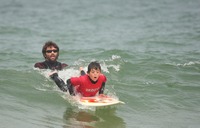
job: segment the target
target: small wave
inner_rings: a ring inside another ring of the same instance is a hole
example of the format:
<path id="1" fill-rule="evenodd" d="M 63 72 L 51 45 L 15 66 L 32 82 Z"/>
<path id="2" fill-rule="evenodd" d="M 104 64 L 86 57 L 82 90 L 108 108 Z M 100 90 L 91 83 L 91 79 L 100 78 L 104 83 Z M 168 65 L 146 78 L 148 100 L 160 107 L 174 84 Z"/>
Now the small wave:
<path id="1" fill-rule="evenodd" d="M 119 70 L 120 72 L 120 66 L 123 61 L 122 60 L 121 56 L 113 54 L 112 56 L 107 59 L 101 60 L 96 60 L 94 59 L 90 60 L 90 62 L 86 61 L 88 60 L 80 59 L 74 62 L 74 66 L 78 66 L 82 66 L 83 67 L 85 71 L 87 71 L 87 67 L 89 63 L 93 61 L 98 61 L 100 63 L 102 71 L 108 73 L 110 73 L 110 70 L 108 69 L 113 69 L 118 72 Z M 78 71 L 78 67 L 77 67 L 77 71 Z M 77 76 L 77 73 L 76 74 Z"/>
<path id="2" fill-rule="evenodd" d="M 49 91 L 47 89 L 36 87 L 37 90 L 42 91 Z"/>
<path id="3" fill-rule="evenodd" d="M 112 55 L 112 60 L 119 59 L 121 59 L 121 56 L 116 55 Z"/>
<path id="4" fill-rule="evenodd" d="M 182 66 L 182 67 L 195 65 L 199 65 L 200 63 L 199 61 L 190 61 L 190 62 L 182 64 L 181 63 L 175 64 L 177 63 L 166 63 L 167 65 L 178 66 Z"/>
<path id="5" fill-rule="evenodd" d="M 114 70 L 118 72 L 119 70 L 120 72 L 120 67 L 121 61 L 121 59 L 122 61 L 121 56 L 116 55 L 112 55 L 110 59 L 103 61 L 104 62 L 102 66 L 102 70 L 108 73 L 110 73 L 109 70 L 109 68 L 113 68 Z"/>
<path id="6" fill-rule="evenodd" d="M 177 66 L 189 66 L 193 65 L 200 64 L 200 62 L 198 61 L 193 61 L 195 62 L 190 61 L 190 62 L 182 64 L 177 64 Z"/>

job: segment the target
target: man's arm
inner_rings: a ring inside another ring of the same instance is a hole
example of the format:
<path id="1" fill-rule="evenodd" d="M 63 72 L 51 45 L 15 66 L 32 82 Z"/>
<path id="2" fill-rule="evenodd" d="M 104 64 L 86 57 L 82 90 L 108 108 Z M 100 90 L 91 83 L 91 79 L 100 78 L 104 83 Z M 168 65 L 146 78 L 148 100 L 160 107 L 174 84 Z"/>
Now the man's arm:
<path id="1" fill-rule="evenodd" d="M 50 76 L 50 77 L 56 84 L 60 89 L 61 90 L 64 92 L 67 92 L 68 88 L 67 90 L 67 87 L 64 82 L 58 75 L 59 74 L 55 73 L 51 75 Z"/>
<path id="2" fill-rule="evenodd" d="M 69 90 L 70 95 L 75 96 L 73 84 L 72 86 L 70 79 L 67 80 L 67 84 L 65 84 L 63 80 L 60 78 L 59 77 L 57 73 L 53 73 L 55 74 L 50 75 L 51 79 L 54 80 L 54 81 L 60 89 L 61 90 L 64 92 L 68 92 L 66 91 Z"/>

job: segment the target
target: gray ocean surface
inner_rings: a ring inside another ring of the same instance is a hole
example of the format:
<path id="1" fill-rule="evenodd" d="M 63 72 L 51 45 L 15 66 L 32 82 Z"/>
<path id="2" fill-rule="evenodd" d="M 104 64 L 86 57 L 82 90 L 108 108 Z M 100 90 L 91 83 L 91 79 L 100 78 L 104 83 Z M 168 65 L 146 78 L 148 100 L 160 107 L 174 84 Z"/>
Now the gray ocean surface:
<path id="1" fill-rule="evenodd" d="M 0 0 L 0 127 L 3 128 L 200 128 L 200 0 Z M 54 82 L 47 77 L 47 71 L 40 71 L 33 68 L 35 62 L 43 61 L 41 50 L 44 43 L 50 40 L 56 42 L 60 48 L 60 52 L 59 61 L 67 63 L 69 67 L 59 73 L 61 77 L 65 80 L 71 76 L 77 75 L 79 66 L 83 66 L 86 70 L 88 64 L 93 60 L 99 61 L 102 66 L 102 71 L 107 77 L 106 92 L 113 94 L 126 104 L 122 105 L 89 109 L 83 109 L 63 98 L 64 94 L 58 89 Z"/>

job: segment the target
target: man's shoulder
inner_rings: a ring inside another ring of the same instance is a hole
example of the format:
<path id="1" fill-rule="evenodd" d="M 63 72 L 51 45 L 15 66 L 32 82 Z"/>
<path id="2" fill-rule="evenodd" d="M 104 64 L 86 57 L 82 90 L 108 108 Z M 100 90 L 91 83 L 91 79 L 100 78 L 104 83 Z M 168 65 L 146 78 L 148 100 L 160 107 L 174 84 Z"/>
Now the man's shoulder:
<path id="1" fill-rule="evenodd" d="M 69 65 L 65 63 L 61 63 L 61 65 L 62 69 L 68 66 Z"/>
<path id="2" fill-rule="evenodd" d="M 46 67 L 44 63 L 44 60 L 43 62 L 39 62 L 35 63 L 34 67 L 37 68 L 42 69 L 46 69 Z"/>
<path id="3" fill-rule="evenodd" d="M 56 61 L 56 64 L 54 63 L 55 64 L 45 61 L 41 62 L 39 62 L 35 63 L 34 67 L 36 68 L 43 69 L 49 69 L 47 68 L 52 69 L 54 69 L 61 70 L 68 66 L 66 63 L 63 63 Z"/>

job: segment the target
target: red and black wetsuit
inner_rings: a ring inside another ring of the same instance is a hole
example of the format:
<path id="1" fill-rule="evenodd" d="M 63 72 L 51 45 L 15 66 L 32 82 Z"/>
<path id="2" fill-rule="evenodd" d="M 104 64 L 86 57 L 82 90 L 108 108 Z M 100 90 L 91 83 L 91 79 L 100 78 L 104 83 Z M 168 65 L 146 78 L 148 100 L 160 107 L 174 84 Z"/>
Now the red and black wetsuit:
<path id="1" fill-rule="evenodd" d="M 101 74 L 96 82 L 92 81 L 89 77 L 88 75 L 83 75 L 79 77 L 72 77 L 70 80 L 70 81 L 73 87 L 74 86 L 76 89 L 77 93 L 80 93 L 82 96 L 87 97 L 95 96 L 97 93 L 98 91 L 100 94 L 104 92 L 100 92 L 102 91 L 102 85 L 105 86 L 105 84 L 106 80 L 107 80 L 105 75 Z"/>
<path id="2" fill-rule="evenodd" d="M 81 76 L 79 77 L 73 77 L 67 80 L 67 87 L 69 91 L 70 95 L 75 95 L 75 89 L 76 91 L 76 92 L 81 93 L 82 96 L 87 96 L 85 97 L 94 96 L 98 93 L 96 92 L 99 92 L 99 94 L 103 94 L 105 86 L 105 83 L 107 79 L 105 75 L 100 75 L 98 80 L 96 81 L 91 80 L 87 74 L 86 76 L 86 74 L 82 69 L 81 74 Z"/>

